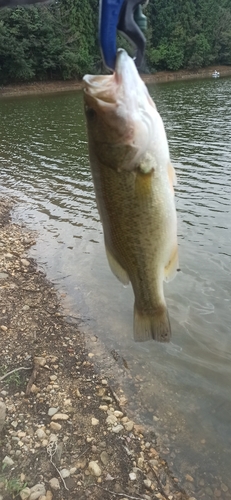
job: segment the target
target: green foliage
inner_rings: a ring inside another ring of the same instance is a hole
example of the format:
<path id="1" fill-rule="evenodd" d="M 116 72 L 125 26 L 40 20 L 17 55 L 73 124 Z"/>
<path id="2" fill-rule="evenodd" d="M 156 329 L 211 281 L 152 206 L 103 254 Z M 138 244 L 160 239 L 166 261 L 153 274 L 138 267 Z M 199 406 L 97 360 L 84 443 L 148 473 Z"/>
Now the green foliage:
<path id="1" fill-rule="evenodd" d="M 0 84 L 11 82 L 50 79 L 67 79 L 80 77 L 87 72 L 103 72 L 102 61 L 98 45 L 98 15 L 99 9 L 98 0 L 58 0 L 48 6 L 33 6 L 26 8 L 0 9 Z M 192 68 L 204 66 L 211 64 L 231 64 L 231 0 L 196 0 L 151 0 L 145 12 L 148 18 L 148 25 L 146 59 L 149 71 L 162 70 L 177 70 L 183 68 Z M 133 54 L 133 50 L 126 40 L 118 37 L 118 46 L 123 46 Z"/>
<path id="2" fill-rule="evenodd" d="M 8 478 L 4 475 L 0 475 L 0 482 L 3 483 L 3 492 L 4 492 L 11 496 L 12 499 L 15 499 L 19 494 L 22 490 L 26 488 L 27 484 L 26 482 L 21 482 L 20 479 L 14 478 Z M 3 468 L 2 466 L 2 470 L 4 470 Z"/>
<path id="3" fill-rule="evenodd" d="M 182 68 L 192 68 L 204 66 L 211 64 L 231 64 L 231 0 L 220 0 L 218 5 L 217 0 L 151 0 L 148 9 L 149 22 L 151 22 L 151 35 L 149 32 L 149 41 L 147 57 L 150 71 L 155 69 L 168 70 L 176 70 Z"/>

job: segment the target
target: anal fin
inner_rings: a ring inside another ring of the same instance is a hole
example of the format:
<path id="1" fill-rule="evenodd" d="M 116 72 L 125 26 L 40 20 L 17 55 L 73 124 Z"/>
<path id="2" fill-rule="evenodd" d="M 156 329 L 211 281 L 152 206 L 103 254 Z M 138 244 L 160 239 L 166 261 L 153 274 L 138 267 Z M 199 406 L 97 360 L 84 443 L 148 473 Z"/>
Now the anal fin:
<path id="1" fill-rule="evenodd" d="M 178 249 L 177 242 L 176 245 L 174 247 L 168 263 L 165 267 L 164 272 L 164 281 L 167 282 L 173 280 L 177 272 L 178 266 L 179 268 L 178 253 Z"/>
<path id="2" fill-rule="evenodd" d="M 170 186 L 172 191 L 174 192 L 174 187 L 177 183 L 176 173 L 174 168 L 170 161 L 168 164 L 168 174 Z"/>
<path id="3" fill-rule="evenodd" d="M 127 273 L 118 262 L 105 245 L 105 247 L 106 253 L 109 265 L 112 272 L 123 285 L 128 285 L 130 280 L 129 281 L 129 277 Z"/>
<path id="4" fill-rule="evenodd" d="M 135 305 L 134 308 L 134 340 L 138 342 L 142 342 L 147 341 L 152 339 L 161 342 L 169 342 L 171 337 L 171 329 L 167 307 L 162 306 L 154 311 L 153 310 L 153 314 L 141 313 Z"/>

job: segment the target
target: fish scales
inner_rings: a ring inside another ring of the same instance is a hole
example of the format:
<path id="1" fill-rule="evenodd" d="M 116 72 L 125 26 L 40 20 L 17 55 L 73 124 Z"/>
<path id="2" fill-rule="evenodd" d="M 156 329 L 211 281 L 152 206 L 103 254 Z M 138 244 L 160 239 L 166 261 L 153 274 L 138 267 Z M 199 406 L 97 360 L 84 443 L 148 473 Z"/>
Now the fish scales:
<path id="1" fill-rule="evenodd" d="M 110 107 L 110 95 L 107 88 L 107 104 L 101 113 L 101 104 L 94 95 L 85 92 L 86 114 L 87 118 L 90 161 L 98 208 L 103 226 L 106 251 L 110 267 L 116 276 L 125 284 L 131 281 L 135 297 L 134 316 L 134 334 L 135 340 L 143 341 L 152 338 L 161 341 L 168 341 L 171 334 L 169 319 L 163 291 L 163 280 L 167 277 L 171 278 L 175 272 L 178 265 L 176 235 L 176 216 L 172 180 L 174 176 L 174 170 L 169 160 L 158 156 L 158 143 L 147 151 L 145 150 L 131 167 L 136 148 L 131 140 L 130 114 L 127 120 L 122 119 L 121 127 L 124 134 L 119 133 L 119 141 L 115 129 L 110 135 L 110 128 L 105 126 L 105 120 L 109 119 L 112 129 L 118 117 L 118 106 Z M 114 123 L 109 114 L 116 113 Z M 101 89 L 100 99 L 104 95 Z"/>

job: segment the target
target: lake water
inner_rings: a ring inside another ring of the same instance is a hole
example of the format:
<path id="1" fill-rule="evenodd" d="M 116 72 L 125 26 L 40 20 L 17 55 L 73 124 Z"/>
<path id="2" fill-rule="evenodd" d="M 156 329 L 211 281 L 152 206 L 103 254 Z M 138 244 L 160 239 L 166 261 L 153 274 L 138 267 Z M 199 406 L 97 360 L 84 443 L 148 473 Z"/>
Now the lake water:
<path id="1" fill-rule="evenodd" d="M 2 194 L 12 194 L 21 200 L 13 216 L 38 231 L 38 242 L 30 253 L 62 292 L 66 293 L 63 306 L 69 315 L 80 318 L 83 330 L 97 336 L 104 349 L 95 350 L 95 357 L 115 385 L 119 382 L 128 394 L 129 410 L 135 413 L 135 419 L 146 423 L 155 432 L 164 457 L 182 485 L 199 499 L 231 498 L 231 288 L 230 273 L 231 250 L 231 79 L 188 81 L 150 86 L 150 91 L 162 116 L 167 132 L 172 160 L 177 172 L 176 203 L 178 215 L 179 252 L 181 269 L 174 281 L 164 287 L 172 326 L 172 342 L 165 346 L 151 341 L 142 345 L 134 343 L 132 334 L 133 296 L 131 288 L 124 288 L 109 271 L 104 251 L 102 230 L 96 207 L 88 160 L 86 135 L 81 92 L 55 95 L 0 99 L 0 119 L 1 141 L 0 151 L 1 179 L 0 190 Z M 187 473 L 195 480 L 189 481 Z"/>

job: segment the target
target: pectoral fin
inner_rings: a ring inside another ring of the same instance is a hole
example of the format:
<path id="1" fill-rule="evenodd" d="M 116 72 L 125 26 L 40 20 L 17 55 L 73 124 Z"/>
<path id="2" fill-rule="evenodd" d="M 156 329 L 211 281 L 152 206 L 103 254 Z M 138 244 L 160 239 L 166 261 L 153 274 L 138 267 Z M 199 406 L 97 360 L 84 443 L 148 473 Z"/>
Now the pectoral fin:
<path id="1" fill-rule="evenodd" d="M 177 244 L 176 244 L 173 250 L 170 258 L 169 261 L 164 270 L 164 281 L 167 282 L 173 280 L 176 274 L 177 270 L 179 266 L 178 257 L 178 249 Z"/>
<path id="2" fill-rule="evenodd" d="M 118 262 L 105 245 L 105 248 L 108 261 L 110 267 L 112 272 L 123 285 L 128 285 L 130 280 L 127 273 Z"/>

